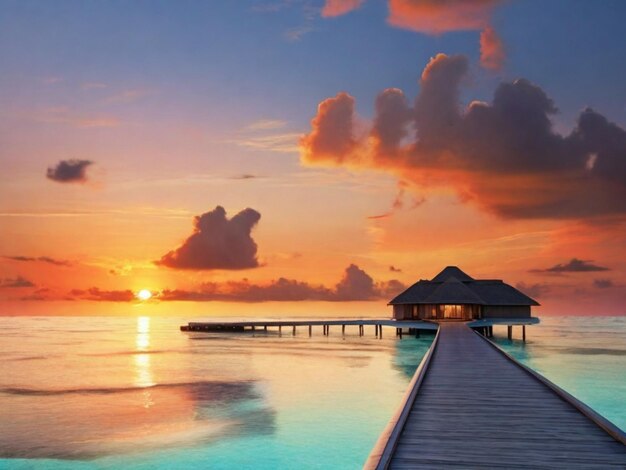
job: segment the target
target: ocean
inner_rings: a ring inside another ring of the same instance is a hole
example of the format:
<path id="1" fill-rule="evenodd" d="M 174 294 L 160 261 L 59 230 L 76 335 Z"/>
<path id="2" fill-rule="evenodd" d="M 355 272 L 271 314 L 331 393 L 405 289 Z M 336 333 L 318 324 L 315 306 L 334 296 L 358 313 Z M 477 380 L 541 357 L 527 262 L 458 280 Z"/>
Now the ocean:
<path id="1" fill-rule="evenodd" d="M 311 338 L 303 327 L 293 337 L 290 330 L 238 334 L 182 333 L 177 328 L 193 318 L 155 316 L 119 317 L 0 317 L 0 469 L 209 468 L 290 468 L 361 469 L 378 437 L 397 408 L 415 370 L 434 337 L 430 336 L 396 338 L 388 328 L 383 339 L 374 338 L 373 327 L 365 327 L 365 336 L 359 338 L 357 327 L 348 327 L 344 338 L 337 326 L 326 338 L 317 326 Z M 497 344 L 580 399 L 622 428 L 626 426 L 626 317 L 544 317 L 540 325 L 527 327 L 527 342 L 507 340 L 505 329 L 496 327 Z"/>
<path id="2" fill-rule="evenodd" d="M 358 337 L 358 327 L 347 327 L 345 339 L 337 326 L 326 338 L 318 326 L 310 339 L 306 328 L 301 328 L 294 338 L 290 331 L 250 334 L 181 333 L 178 326 L 190 319 L 159 317 L 0 317 L 0 468 L 23 469 L 194 468 L 346 468 L 360 468 L 397 407 L 416 368 L 432 340 L 432 336 L 400 341 L 392 334 L 377 340 L 373 327 L 365 328 L 365 336 Z"/>

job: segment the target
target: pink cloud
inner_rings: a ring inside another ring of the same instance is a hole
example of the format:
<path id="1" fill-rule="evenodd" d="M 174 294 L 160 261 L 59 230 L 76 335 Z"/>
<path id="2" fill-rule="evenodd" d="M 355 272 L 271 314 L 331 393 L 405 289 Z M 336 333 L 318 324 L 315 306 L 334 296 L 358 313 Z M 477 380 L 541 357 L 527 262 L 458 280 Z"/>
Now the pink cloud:
<path id="1" fill-rule="evenodd" d="M 352 11 L 359 8 L 365 0 L 326 0 L 323 8 L 321 14 L 324 17 L 334 17 L 343 15 Z"/>
<path id="2" fill-rule="evenodd" d="M 497 34 L 494 29 L 490 27 L 486 27 L 481 33 L 480 38 L 480 58 L 482 66 L 488 69 L 495 70 L 501 70 L 505 60 L 505 54 L 504 45 L 501 39 Z"/>

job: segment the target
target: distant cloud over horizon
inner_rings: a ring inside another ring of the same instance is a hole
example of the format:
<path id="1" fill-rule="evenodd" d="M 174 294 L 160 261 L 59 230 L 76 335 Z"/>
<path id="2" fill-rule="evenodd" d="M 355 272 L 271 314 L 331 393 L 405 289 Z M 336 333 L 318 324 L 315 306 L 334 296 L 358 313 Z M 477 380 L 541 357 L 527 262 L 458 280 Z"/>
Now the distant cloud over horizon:
<path id="1" fill-rule="evenodd" d="M 83 183 L 87 181 L 87 175 L 86 173 L 87 167 L 93 164 L 93 162 L 89 160 L 72 159 L 68 160 L 62 160 L 58 162 L 56 166 L 47 168 L 46 177 L 51 180 L 61 183 Z"/>
<path id="2" fill-rule="evenodd" d="M 558 264 L 549 268 L 543 269 L 534 269 L 530 272 L 541 273 L 551 273 L 555 274 L 579 272 L 596 272 L 609 271 L 610 268 L 593 264 L 593 260 L 581 260 L 573 257 L 569 262 L 562 264 Z"/>
<path id="3" fill-rule="evenodd" d="M 35 287 L 35 284 L 29 280 L 19 275 L 13 278 L 4 278 L 0 279 L 0 288 L 20 288 Z"/>
<path id="4" fill-rule="evenodd" d="M 594 279 L 593 284 L 594 287 L 601 289 L 606 289 L 610 288 L 615 287 L 614 283 L 611 279 L 607 279 L 603 278 L 601 279 Z"/>
<path id="5" fill-rule="evenodd" d="M 393 87 L 383 90 L 376 99 L 374 116 L 367 135 L 357 130 L 356 101 L 349 93 L 342 92 L 321 102 L 311 124 L 311 131 L 300 139 L 301 160 L 304 164 L 378 170 L 395 175 L 416 192 L 439 187 L 452 188 L 462 202 L 472 202 L 483 210 L 503 218 L 520 219 L 580 219 L 616 215 L 626 218 L 626 131 L 589 107 L 579 115 L 575 128 L 566 137 L 554 132 L 551 116 L 557 112 L 556 106 L 541 88 L 524 79 L 498 84 L 491 103 L 473 101 L 463 110 L 460 106 L 460 86 L 467 77 L 470 64 L 465 56 L 438 54 L 427 65 L 422 74 L 419 94 L 412 106 L 402 91 Z"/>
<path id="6" fill-rule="evenodd" d="M 183 243 L 180 247 L 165 254 L 156 264 L 177 269 L 204 270 L 212 270 L 216 269 L 233 270 L 255 268 L 259 266 L 257 258 L 257 245 L 251 236 L 251 232 L 261 218 L 261 214 L 253 209 L 247 208 L 235 215 L 231 219 L 227 219 L 225 209 L 218 205 L 215 209 L 194 218 L 194 231 Z"/>
<path id="7" fill-rule="evenodd" d="M 287 301 L 324 301 L 333 302 L 364 301 L 391 298 L 407 287 L 398 280 L 376 281 L 358 266 L 351 264 L 346 268 L 340 281 L 332 287 L 324 286 L 282 277 L 265 283 L 255 284 L 247 280 L 203 283 L 196 289 L 165 289 L 159 293 L 154 293 L 153 300 L 168 301 L 223 301 L 246 302 Z M 124 302 L 137 300 L 133 292 L 129 290 L 102 290 L 96 287 L 88 289 L 74 289 L 69 293 L 71 297 L 84 300 Z"/>
<path id="8" fill-rule="evenodd" d="M 375 282 L 371 276 L 353 263 L 346 268 L 340 281 L 332 288 L 321 285 L 314 285 L 306 282 L 283 278 L 277 279 L 265 284 L 253 284 L 247 281 L 231 281 L 224 283 L 204 283 L 199 290 L 165 290 L 157 297 L 161 300 L 222 301 L 260 302 L 267 301 L 327 301 L 334 302 L 374 300 L 394 296 L 407 286 L 396 280 Z"/>
<path id="9" fill-rule="evenodd" d="M 60 260 L 45 256 L 36 257 L 22 256 L 3 256 L 4 259 L 21 262 L 41 262 L 51 264 L 57 266 L 63 266 L 68 267 L 72 265 L 71 261 L 64 260 Z"/>
<path id="10" fill-rule="evenodd" d="M 95 287 L 86 290 L 74 289 L 70 292 L 70 296 L 84 300 L 101 301 L 126 302 L 136 300 L 135 294 L 130 290 L 101 290 Z"/>

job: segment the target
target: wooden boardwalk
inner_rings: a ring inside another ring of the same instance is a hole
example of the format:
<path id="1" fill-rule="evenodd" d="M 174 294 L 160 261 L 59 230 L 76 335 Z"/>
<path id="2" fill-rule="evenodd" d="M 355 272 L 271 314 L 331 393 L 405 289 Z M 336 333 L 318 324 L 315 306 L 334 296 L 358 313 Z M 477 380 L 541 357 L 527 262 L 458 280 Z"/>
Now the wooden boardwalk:
<path id="1" fill-rule="evenodd" d="M 556 391 L 517 363 L 462 323 L 442 323 L 433 351 L 416 373 L 402 409 L 368 460 L 365 468 L 390 469 L 428 468 L 503 469 L 523 468 L 596 469 L 614 468 L 626 469 L 626 446 L 616 439 L 623 439 L 623 433 L 615 438 Z"/>
<path id="2" fill-rule="evenodd" d="M 270 327 L 282 334 L 282 328 L 291 328 L 293 336 L 297 334 L 297 327 L 308 327 L 308 334 L 312 335 L 312 328 L 321 326 L 324 335 L 329 335 L 331 326 L 340 327 L 343 334 L 345 334 L 347 326 L 358 326 L 358 335 L 363 336 L 365 326 L 373 326 L 375 336 L 381 338 L 383 334 L 383 327 L 391 327 L 395 330 L 396 336 L 402 337 L 403 333 L 407 331 L 411 334 L 419 335 L 419 331 L 437 331 L 438 327 L 435 323 L 419 320 L 398 322 L 394 320 L 384 319 L 320 319 L 312 320 L 266 320 L 244 321 L 231 321 L 191 322 L 180 327 L 181 331 L 188 332 L 246 332 L 267 331 Z"/>

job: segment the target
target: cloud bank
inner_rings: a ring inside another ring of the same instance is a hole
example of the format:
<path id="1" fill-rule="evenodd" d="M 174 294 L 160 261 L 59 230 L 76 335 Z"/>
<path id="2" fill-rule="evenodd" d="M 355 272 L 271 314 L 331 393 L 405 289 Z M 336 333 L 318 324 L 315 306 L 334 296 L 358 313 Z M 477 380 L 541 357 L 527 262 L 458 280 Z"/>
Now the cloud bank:
<path id="1" fill-rule="evenodd" d="M 391 298 L 407 287 L 398 280 L 381 281 L 375 282 L 371 276 L 354 264 L 347 267 L 338 283 L 331 287 L 290 279 L 282 278 L 259 284 L 252 283 L 247 280 L 220 282 L 208 282 L 193 290 L 181 289 L 166 289 L 159 293 L 155 293 L 155 299 L 162 301 L 223 301 L 246 302 L 285 301 L 329 301 L 333 302 L 352 301 L 362 301 Z M 75 289 L 70 292 L 71 298 L 96 301 L 112 301 L 121 302 L 136 301 L 135 295 L 129 290 L 104 290 L 94 287 L 86 290 Z"/>
<path id="2" fill-rule="evenodd" d="M 93 161 L 85 160 L 72 159 L 68 160 L 62 160 L 58 162 L 56 166 L 47 168 L 46 178 L 61 183 L 82 183 L 87 181 L 87 176 L 86 171 L 88 166 L 92 165 Z"/>
<path id="3" fill-rule="evenodd" d="M 272 301 L 363 301 L 391 297 L 407 287 L 397 280 L 375 282 L 371 276 L 353 263 L 346 268 L 340 281 L 333 287 L 328 287 L 321 285 L 314 285 L 306 282 L 282 278 L 277 279 L 265 284 L 252 284 L 245 280 L 222 283 L 206 283 L 196 290 L 165 290 L 157 297 L 161 300 L 224 301 L 255 302 Z"/>
<path id="4" fill-rule="evenodd" d="M 233 270 L 259 267 L 257 257 L 257 246 L 251 236 L 251 232 L 262 216 L 255 210 L 248 208 L 241 211 L 230 219 L 226 218 L 226 212 L 223 207 L 217 205 L 215 209 L 194 218 L 194 231 L 179 247 L 166 254 L 156 263 L 163 266 L 179 269 L 206 270 L 219 269 Z"/>
<path id="5" fill-rule="evenodd" d="M 69 292 L 72 297 L 84 300 L 103 301 L 126 302 L 136 300 L 135 294 L 130 290 L 101 290 L 98 288 L 94 287 L 87 290 L 75 289 Z"/>
<path id="6" fill-rule="evenodd" d="M 344 91 L 323 101 L 311 123 L 311 132 L 300 139 L 301 159 L 304 164 L 374 169 L 394 174 L 414 188 L 450 187 L 465 201 L 472 202 L 489 212 L 505 218 L 531 219 L 535 218 L 585 218 L 610 215 L 626 216 L 626 131 L 588 107 L 579 116 L 575 127 L 566 137 L 554 131 L 551 118 L 557 111 L 555 104 L 540 87 L 524 79 L 501 83 L 496 89 L 491 103 L 473 101 L 463 109 L 460 104 L 460 87 L 468 72 L 468 60 L 465 56 L 439 54 L 428 63 L 421 76 L 419 93 L 414 103 L 410 104 L 402 91 L 395 88 L 383 90 L 376 99 L 375 114 L 367 136 L 358 138 L 355 127 L 355 99 Z"/>

